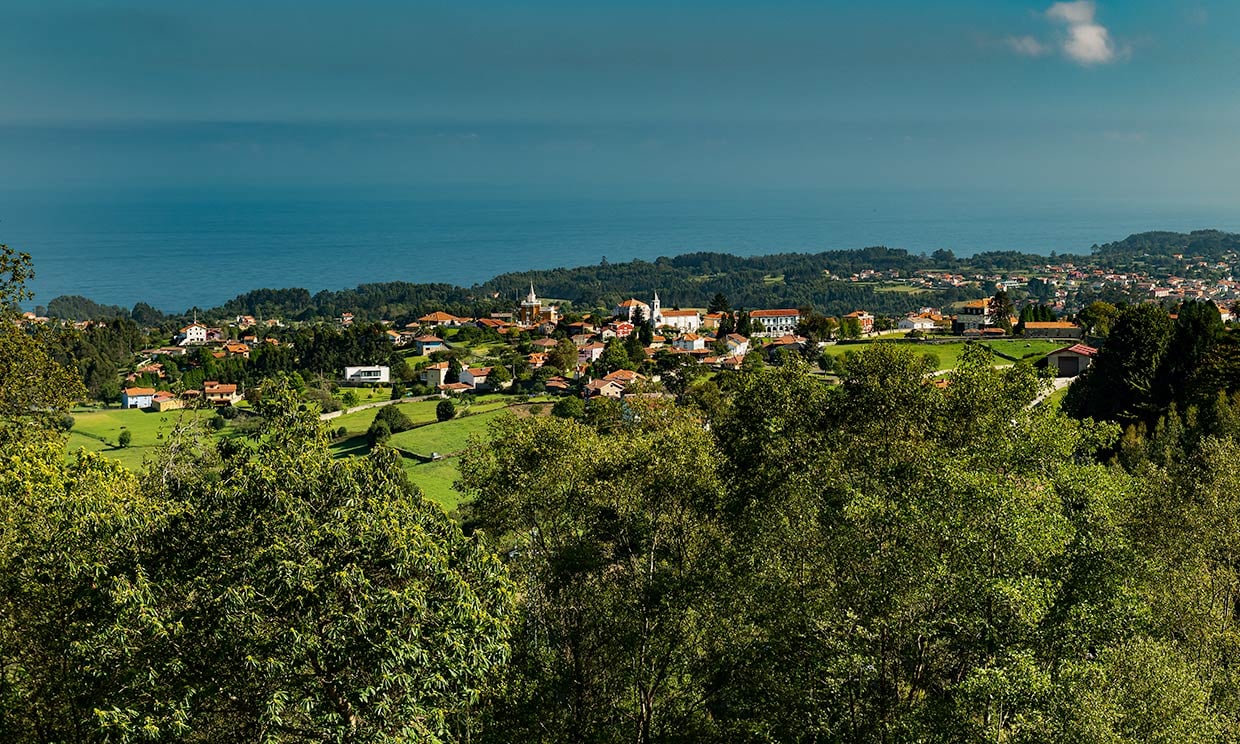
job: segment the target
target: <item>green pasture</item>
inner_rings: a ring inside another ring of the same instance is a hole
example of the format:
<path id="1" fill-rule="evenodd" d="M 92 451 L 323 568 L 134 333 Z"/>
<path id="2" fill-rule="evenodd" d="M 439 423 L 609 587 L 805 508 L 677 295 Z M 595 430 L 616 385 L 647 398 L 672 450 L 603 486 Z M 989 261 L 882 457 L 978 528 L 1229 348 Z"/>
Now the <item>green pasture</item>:
<path id="1" fill-rule="evenodd" d="M 99 452 L 133 470 L 141 470 L 145 456 L 153 453 L 154 448 L 163 443 L 160 434 L 171 429 L 179 420 L 200 418 L 213 416 L 215 411 L 190 409 L 174 410 L 161 413 L 119 408 L 115 409 L 85 410 L 79 409 L 72 412 L 75 422 L 69 436 L 66 452 L 70 457 L 82 448 L 92 452 Z M 117 444 L 121 431 L 129 430 L 132 440 L 128 447 L 120 448 Z M 226 434 L 229 430 L 227 426 L 220 434 Z"/>
<path id="2" fill-rule="evenodd" d="M 422 464 L 416 460 L 405 458 L 403 462 L 406 475 L 411 482 L 419 487 L 425 497 L 437 503 L 450 513 L 456 510 L 462 502 L 463 496 L 453 488 L 453 484 L 460 477 L 456 458 L 449 458 Z"/>

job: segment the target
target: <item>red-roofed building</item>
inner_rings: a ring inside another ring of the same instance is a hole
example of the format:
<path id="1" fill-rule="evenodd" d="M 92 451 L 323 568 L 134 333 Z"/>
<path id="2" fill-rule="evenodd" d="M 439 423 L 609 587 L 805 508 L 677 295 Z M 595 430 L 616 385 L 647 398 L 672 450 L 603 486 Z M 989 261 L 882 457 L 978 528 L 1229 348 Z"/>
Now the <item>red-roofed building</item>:
<path id="1" fill-rule="evenodd" d="M 1076 344 L 1052 352 L 1045 358 L 1048 366 L 1055 371 L 1058 377 L 1075 377 L 1089 367 L 1097 354 L 1097 349 L 1083 344 Z"/>
<path id="2" fill-rule="evenodd" d="M 761 324 L 762 330 L 750 334 L 756 337 L 780 337 L 794 332 L 801 319 L 800 311 L 795 309 L 771 309 L 767 310 L 755 310 L 749 313 L 750 321 L 757 321 Z"/>
<path id="3" fill-rule="evenodd" d="M 152 388 L 131 387 L 122 390 L 121 401 L 122 408 L 131 409 L 144 409 L 152 407 L 153 400 L 156 390 Z"/>

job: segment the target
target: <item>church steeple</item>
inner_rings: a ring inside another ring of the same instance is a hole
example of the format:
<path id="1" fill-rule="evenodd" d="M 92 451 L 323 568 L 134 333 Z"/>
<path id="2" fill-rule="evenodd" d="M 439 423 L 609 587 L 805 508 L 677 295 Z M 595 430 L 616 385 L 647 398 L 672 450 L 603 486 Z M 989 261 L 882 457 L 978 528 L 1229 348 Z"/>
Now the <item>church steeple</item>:
<path id="1" fill-rule="evenodd" d="M 527 303 L 536 303 L 537 299 L 532 281 L 531 280 L 530 286 L 530 290 L 526 300 Z"/>
<path id="2" fill-rule="evenodd" d="M 660 299 L 656 290 L 653 295 L 653 299 L 651 307 L 651 316 L 649 320 L 651 326 L 656 328 L 662 323 L 661 304 Z"/>

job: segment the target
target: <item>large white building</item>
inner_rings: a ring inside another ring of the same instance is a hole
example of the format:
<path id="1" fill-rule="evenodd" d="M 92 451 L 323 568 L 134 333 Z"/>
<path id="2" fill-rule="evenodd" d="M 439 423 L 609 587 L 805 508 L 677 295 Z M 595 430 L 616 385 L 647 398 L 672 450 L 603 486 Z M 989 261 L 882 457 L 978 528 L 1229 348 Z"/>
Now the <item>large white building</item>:
<path id="1" fill-rule="evenodd" d="M 182 328 L 179 333 L 180 339 L 178 343 L 183 346 L 185 345 L 202 344 L 206 343 L 208 338 L 208 327 L 202 324 L 195 322 Z"/>
<path id="2" fill-rule="evenodd" d="M 655 293 L 652 300 L 650 321 L 653 328 L 667 327 L 674 328 L 683 333 L 694 333 L 702 326 L 702 319 L 697 310 L 663 310 L 659 296 Z"/>
<path id="3" fill-rule="evenodd" d="M 761 331 L 753 332 L 750 336 L 765 337 L 780 337 L 794 333 L 801 320 L 800 311 L 795 309 L 772 309 L 770 310 L 755 310 L 749 313 L 750 320 L 759 322 L 762 327 Z"/>

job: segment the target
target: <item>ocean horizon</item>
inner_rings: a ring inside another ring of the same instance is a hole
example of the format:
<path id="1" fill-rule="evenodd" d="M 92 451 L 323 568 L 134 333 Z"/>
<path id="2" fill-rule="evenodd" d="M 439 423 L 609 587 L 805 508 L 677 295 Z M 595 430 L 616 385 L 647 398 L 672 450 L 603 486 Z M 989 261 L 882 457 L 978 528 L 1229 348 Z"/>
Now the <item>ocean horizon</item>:
<path id="1" fill-rule="evenodd" d="M 925 254 L 944 247 L 963 257 L 991 250 L 1087 254 L 1091 246 L 1149 230 L 1240 229 L 1240 219 L 1227 205 L 1133 199 L 1104 202 L 1061 194 L 1019 195 L 988 192 L 806 191 L 694 196 L 525 195 L 407 192 L 396 189 L 307 188 L 132 191 L 68 189 L 0 192 L 0 242 L 33 255 L 36 277 L 28 286 L 37 294 L 28 307 L 43 305 L 58 295 L 82 295 L 101 303 L 126 306 L 144 301 L 168 313 L 215 306 L 251 289 L 302 287 L 314 292 L 382 281 L 445 282 L 468 287 L 507 272 L 577 266 L 712 251 L 746 255 L 850 249 L 881 245 Z"/>

